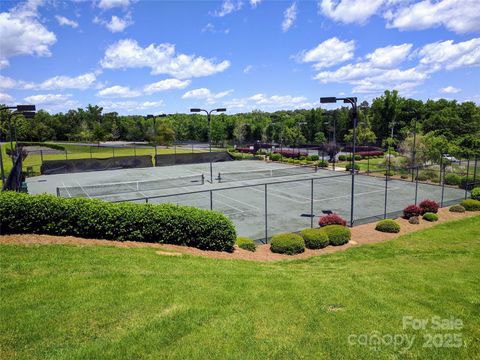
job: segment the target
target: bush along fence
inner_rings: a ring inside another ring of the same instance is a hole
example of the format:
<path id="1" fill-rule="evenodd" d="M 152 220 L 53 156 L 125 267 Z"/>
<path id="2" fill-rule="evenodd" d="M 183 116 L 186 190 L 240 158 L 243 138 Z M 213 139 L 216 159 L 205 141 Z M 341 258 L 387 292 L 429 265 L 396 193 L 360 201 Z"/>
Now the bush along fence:
<path id="1" fill-rule="evenodd" d="M 51 195 L 32 195 L 6 191 L 0 193 L 0 234 L 12 234 L 31 233 L 57 235 L 68 235 L 109 240 L 150 242 L 181 245 L 194 247 L 205 250 L 226 251 L 233 251 L 236 238 L 236 231 L 231 221 L 224 215 L 216 212 L 169 204 L 158 205 L 126 203 L 108 203 L 100 200 L 84 199 L 79 198 L 69 199 L 62 198 Z"/>

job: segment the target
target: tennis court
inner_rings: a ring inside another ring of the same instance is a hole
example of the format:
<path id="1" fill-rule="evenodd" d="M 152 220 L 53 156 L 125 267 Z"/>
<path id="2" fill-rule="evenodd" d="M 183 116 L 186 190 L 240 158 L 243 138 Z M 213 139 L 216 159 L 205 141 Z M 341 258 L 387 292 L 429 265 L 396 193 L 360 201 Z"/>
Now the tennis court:
<path id="1" fill-rule="evenodd" d="M 172 203 L 219 211 L 230 217 L 235 224 L 239 235 L 263 240 L 278 232 L 297 231 L 316 224 L 323 211 L 334 211 L 349 220 L 351 203 L 351 175 L 347 173 L 275 163 L 268 163 L 260 161 L 232 161 L 214 163 L 214 182 L 210 183 L 209 163 L 152 168 L 129 169 L 94 172 L 40 176 L 28 179 L 29 193 L 50 193 L 68 197 L 82 197 L 99 198 L 109 202 L 130 201 L 141 203 Z M 386 183 L 385 178 L 362 175 L 355 175 L 355 188 L 354 225 L 383 218 L 385 209 L 388 216 L 394 216 L 406 206 L 414 202 L 415 182 L 391 180 Z M 418 200 L 430 198 L 448 205 L 464 198 L 465 191 L 457 188 L 418 183 Z"/>

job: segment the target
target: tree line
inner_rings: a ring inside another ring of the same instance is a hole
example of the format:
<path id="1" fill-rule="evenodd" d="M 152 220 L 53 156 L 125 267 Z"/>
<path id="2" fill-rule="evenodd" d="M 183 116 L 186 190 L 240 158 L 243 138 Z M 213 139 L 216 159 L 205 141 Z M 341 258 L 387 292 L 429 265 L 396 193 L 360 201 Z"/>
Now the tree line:
<path id="1" fill-rule="evenodd" d="M 473 102 L 460 103 L 454 100 L 443 99 L 423 101 L 399 96 L 397 91 L 386 90 L 383 95 L 373 99 L 371 104 L 365 101 L 358 104 L 357 144 L 399 147 L 411 138 L 416 124 L 417 133 L 423 136 L 437 146 L 460 151 L 478 153 L 480 146 L 480 107 Z M 40 109 L 32 120 L 18 116 L 12 117 L 16 127 L 17 139 L 25 141 L 81 141 L 96 142 L 109 140 L 146 141 L 161 145 L 167 145 L 177 141 L 193 141 L 204 142 L 208 141 L 208 122 L 206 116 L 197 114 L 169 114 L 165 117 L 122 116 L 115 112 L 104 112 L 102 106 L 88 105 L 87 107 L 71 110 L 65 113 L 51 114 Z M 211 129 L 212 142 L 220 144 L 245 144 L 258 141 L 283 143 L 289 145 L 338 143 L 349 143 L 353 140 L 352 127 L 352 111 L 348 106 L 332 110 L 318 109 L 268 112 L 256 111 L 231 115 L 223 114 L 212 116 Z M 3 141 L 7 140 L 9 135 L 8 112 L 3 110 L 0 116 L 0 136 Z"/>

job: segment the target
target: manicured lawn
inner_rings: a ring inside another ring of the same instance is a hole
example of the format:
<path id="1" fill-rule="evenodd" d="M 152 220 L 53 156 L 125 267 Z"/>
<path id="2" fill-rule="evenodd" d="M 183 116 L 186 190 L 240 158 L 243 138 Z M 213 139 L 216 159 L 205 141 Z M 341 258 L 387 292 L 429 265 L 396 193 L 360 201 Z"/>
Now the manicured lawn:
<path id="1" fill-rule="evenodd" d="M 305 260 L 268 263 L 206 259 L 187 256 L 169 257 L 156 254 L 156 249 L 129 249 L 106 247 L 38 246 L 0 246 L 0 358 L 73 359 L 137 359 L 142 358 L 207 359 L 322 359 L 414 359 L 474 359 L 480 352 L 480 215 L 408 235 L 396 240 Z M 374 335 L 376 330 L 381 335 L 416 336 L 411 349 L 382 344 L 378 351 L 361 345 L 349 335 Z M 434 317 L 461 319 L 463 328 L 455 330 L 432 330 L 430 322 L 425 330 L 402 329 L 402 319 L 405 315 L 424 320 Z M 423 348 L 427 334 L 439 334 L 440 340 L 459 333 L 462 347 Z"/>

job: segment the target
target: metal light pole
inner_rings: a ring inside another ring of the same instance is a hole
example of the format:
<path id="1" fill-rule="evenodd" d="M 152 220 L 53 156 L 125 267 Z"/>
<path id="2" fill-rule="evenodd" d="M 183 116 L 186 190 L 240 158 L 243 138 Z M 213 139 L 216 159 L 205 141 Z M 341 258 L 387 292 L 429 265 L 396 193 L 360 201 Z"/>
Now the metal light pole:
<path id="1" fill-rule="evenodd" d="M 212 157 L 211 136 L 211 113 L 214 112 L 225 112 L 227 108 L 223 108 L 213 109 L 209 111 L 203 109 L 197 108 L 191 108 L 190 111 L 191 112 L 195 113 L 200 112 L 204 112 L 207 114 L 208 124 L 209 132 L 208 130 L 209 149 L 209 153 L 210 173 L 210 183 L 213 183 L 213 172 Z"/>
<path id="2" fill-rule="evenodd" d="M 320 97 L 320 103 L 335 103 L 338 101 L 342 101 L 351 105 L 353 110 L 353 149 L 351 176 L 352 174 L 351 197 L 351 208 L 350 225 L 352 228 L 354 221 L 354 212 L 355 178 L 355 164 L 356 142 L 356 131 L 358 114 L 357 111 L 357 97 L 336 98 L 338 97 Z"/>

